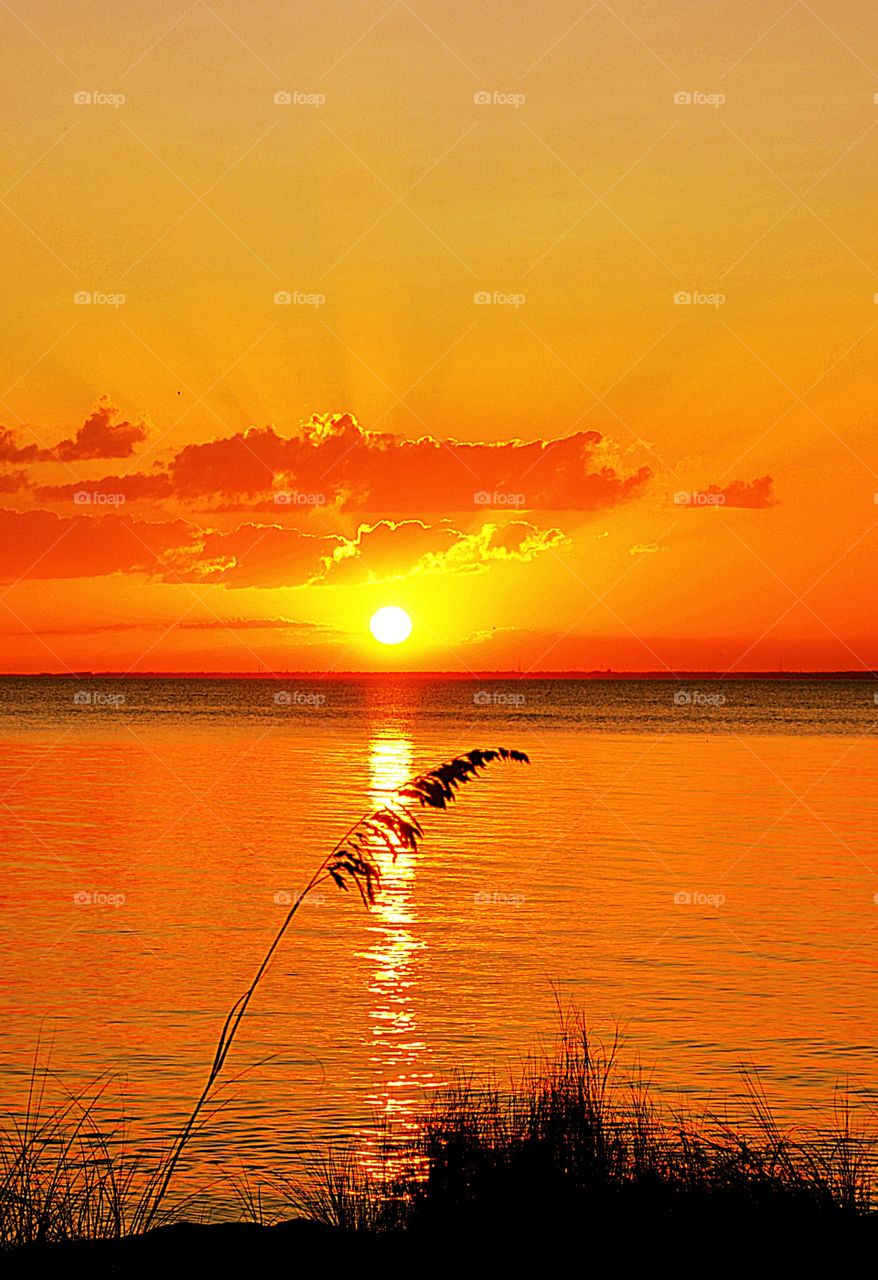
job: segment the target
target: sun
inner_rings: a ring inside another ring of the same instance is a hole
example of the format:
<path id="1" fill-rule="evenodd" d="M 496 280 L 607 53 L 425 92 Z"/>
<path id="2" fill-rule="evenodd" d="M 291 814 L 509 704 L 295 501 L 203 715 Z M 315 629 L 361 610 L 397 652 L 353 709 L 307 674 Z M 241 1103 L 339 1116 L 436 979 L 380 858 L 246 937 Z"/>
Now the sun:
<path id="1" fill-rule="evenodd" d="M 407 612 L 398 606 L 385 606 L 376 611 L 370 621 L 370 630 L 375 639 L 385 645 L 397 645 L 408 639 L 412 631 L 412 621 Z"/>

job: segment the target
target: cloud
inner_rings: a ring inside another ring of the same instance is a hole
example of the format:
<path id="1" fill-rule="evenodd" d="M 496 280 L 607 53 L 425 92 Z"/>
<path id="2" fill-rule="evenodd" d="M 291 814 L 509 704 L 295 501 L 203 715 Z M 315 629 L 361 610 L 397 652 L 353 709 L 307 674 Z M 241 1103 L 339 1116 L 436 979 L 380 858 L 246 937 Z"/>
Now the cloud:
<path id="1" fill-rule="evenodd" d="M 424 558 L 418 568 L 425 572 L 461 572 L 465 573 L 484 572 L 493 564 L 514 562 L 527 563 L 567 542 L 567 536 L 558 528 L 542 530 L 528 522 L 519 520 L 505 525 L 490 523 L 483 525 L 479 531 L 464 536 L 445 552 Z"/>
<path id="2" fill-rule="evenodd" d="M 682 505 L 705 506 L 718 506 L 755 509 L 767 508 L 776 505 L 773 490 L 773 479 L 769 474 L 748 482 L 736 480 L 724 487 L 714 484 L 687 497 Z"/>
<path id="3" fill-rule="evenodd" d="M 341 634 L 337 628 L 314 622 L 282 618 L 221 618 L 217 617 L 196 621 L 177 620 L 173 621 L 162 620 L 135 622 L 116 621 L 92 625 L 72 625 L 40 630 L 40 636 L 69 636 L 152 631 L 161 631 L 163 635 L 170 631 L 240 631 L 245 630 L 264 631 L 279 630 L 318 637 Z M 0 631 L 3 636 L 26 636 L 32 634 L 29 630 L 17 629 Z"/>
<path id="4" fill-rule="evenodd" d="M 723 494 L 725 506 L 744 508 L 765 508 L 775 505 L 775 501 L 773 493 L 773 479 L 769 474 L 749 482 L 734 481 L 724 488 L 719 489 L 715 486 L 711 486 L 710 492 L 718 492 Z"/>
<path id="5" fill-rule="evenodd" d="M 403 576 L 422 560 L 448 551 L 463 535 L 445 523 L 435 527 L 418 520 L 399 521 L 382 520 L 373 525 L 362 524 L 354 538 L 342 540 L 327 563 L 325 577 L 335 583 L 358 583 L 368 581 L 380 581 Z"/>
<path id="6" fill-rule="evenodd" d="M 52 456 L 60 461 L 73 461 L 91 459 L 125 458 L 132 455 L 137 444 L 142 443 L 148 435 L 148 425 L 142 421 L 135 424 L 125 420 L 118 422 L 114 421 L 120 412 L 107 396 L 102 396 L 91 413 L 72 439 L 63 440 L 51 450 Z"/>
<path id="7" fill-rule="evenodd" d="M 517 520 L 505 525 L 486 523 L 475 533 L 462 533 L 445 522 L 434 526 L 421 521 L 385 522 L 362 526 L 352 540 L 333 534 L 312 534 L 271 524 L 243 523 L 233 530 L 204 529 L 184 520 L 153 522 L 138 520 L 116 511 L 99 515 L 61 515 L 46 511 L 21 512 L 0 508 L 0 582 L 98 577 L 116 573 L 145 575 L 169 583 L 179 582 L 242 588 L 274 588 L 326 583 L 337 585 L 382 581 L 420 573 L 483 572 L 494 562 L 527 562 L 565 541 L 565 536 L 559 529 L 541 530 L 527 521 Z"/>
<path id="8" fill-rule="evenodd" d="M 156 573 L 170 550 L 183 544 L 192 537 L 190 527 L 182 521 L 156 523 L 128 521 L 114 513 L 96 518 L 81 516 L 61 516 L 45 511 L 19 512 L 0 508 L 0 582 L 14 582 L 20 579 L 56 579 L 102 576 L 113 573 Z"/>
<path id="9" fill-rule="evenodd" d="M 40 486 L 34 489 L 34 495 L 39 501 L 56 502 L 69 502 L 74 500 L 76 494 L 83 492 L 105 495 L 120 495 L 127 501 L 151 500 L 160 499 L 170 496 L 171 484 L 166 474 L 160 472 L 153 474 L 138 473 L 126 476 L 108 476 L 94 481 L 90 480 L 58 485 Z"/>
<path id="10" fill-rule="evenodd" d="M 278 630 L 304 632 L 318 634 L 338 634 L 337 628 L 315 622 L 282 618 L 211 618 L 199 621 L 181 622 L 174 625 L 177 630 Z"/>
<path id="11" fill-rule="evenodd" d="M 40 452 L 39 446 L 34 444 L 23 446 L 19 445 L 14 432 L 8 428 L 0 428 L 0 462 L 30 462 L 38 459 Z"/>
<path id="12" fill-rule="evenodd" d="M 106 395 L 100 397 L 83 424 L 74 435 L 50 447 L 34 444 L 19 445 L 15 433 L 7 428 L 0 429 L 0 461 L 23 462 L 72 462 L 99 459 L 120 459 L 132 456 L 137 445 L 146 440 L 150 426 L 144 421 L 133 423 L 126 420 L 117 421 L 119 410 Z"/>
<path id="13" fill-rule="evenodd" d="M 299 586 L 323 576 L 327 559 L 344 540 L 333 535 L 315 536 L 270 525 L 243 524 L 233 531 L 204 530 L 182 520 L 155 523 L 131 518 L 115 512 L 101 516 L 59 515 L 46 511 L 20 512 L 0 508 L 0 582 L 14 582 L 21 578 L 55 579 L 104 576 L 115 573 L 143 574 L 169 582 L 220 583 L 235 587 Z"/>
<path id="14" fill-rule="evenodd" d="M 209 530 L 195 535 L 187 545 L 171 551 L 164 559 L 164 577 L 166 581 L 178 580 L 201 583 L 220 583 L 233 587 L 270 587 L 306 585 L 323 577 L 327 561 L 344 539 L 334 535 L 314 535 L 279 526 L 244 523 L 231 532 Z"/>
<path id="15" fill-rule="evenodd" d="M 11 493 L 27 488 L 29 484 L 29 478 L 27 473 L 23 470 L 17 470 L 1 475 L 0 476 L 0 493 Z"/>
<path id="16" fill-rule="evenodd" d="M 275 488 L 322 494 L 329 503 L 339 498 L 347 509 L 401 513 L 425 513 L 473 510 L 476 492 L 500 495 L 521 494 L 527 508 L 595 510 L 622 502 L 645 484 L 651 474 L 646 466 L 624 477 L 605 459 L 606 444 L 595 430 L 547 441 L 488 444 L 422 437 L 415 440 L 364 430 L 350 414 L 314 416 L 296 437 L 281 437 L 273 428 L 255 429 L 223 440 L 184 448 L 172 462 L 170 472 L 176 494 L 184 498 L 267 494 Z"/>
<path id="17" fill-rule="evenodd" d="M 366 431 L 349 413 L 315 416 L 294 436 L 282 436 L 272 427 L 252 428 L 223 439 L 182 447 L 167 464 L 168 493 L 185 505 L 218 511 L 243 506 L 258 510 L 268 509 L 278 491 L 299 494 L 295 510 L 336 509 L 403 516 L 471 511 L 478 506 L 475 494 L 486 495 L 493 506 L 514 505 L 525 509 L 593 511 L 613 507 L 634 497 L 651 478 L 648 466 L 626 472 L 615 455 L 612 443 L 596 431 L 582 431 L 565 437 L 529 442 L 477 443 L 426 436 L 411 441 L 392 434 Z"/>
<path id="18" fill-rule="evenodd" d="M 465 534 L 446 522 L 434 527 L 422 521 L 395 522 L 384 520 L 372 525 L 362 525 L 354 539 L 347 540 L 337 547 L 327 565 L 326 579 L 334 583 L 389 580 L 414 574 L 484 572 L 492 563 L 516 561 L 526 562 L 568 540 L 560 529 L 541 530 L 527 521 L 518 520 L 504 525 L 485 523 L 477 532 Z"/>

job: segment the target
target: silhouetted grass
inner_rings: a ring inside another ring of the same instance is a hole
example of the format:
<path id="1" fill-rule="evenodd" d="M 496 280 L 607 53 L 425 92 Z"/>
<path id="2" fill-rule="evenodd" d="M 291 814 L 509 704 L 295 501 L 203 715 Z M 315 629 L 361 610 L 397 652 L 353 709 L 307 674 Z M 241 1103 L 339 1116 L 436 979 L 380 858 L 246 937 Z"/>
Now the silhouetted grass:
<path id="1" fill-rule="evenodd" d="M 875 1210 L 877 1148 L 874 1135 L 858 1127 L 843 1097 L 830 1133 L 801 1137 L 780 1131 L 756 1078 L 748 1078 L 749 1112 L 743 1119 L 675 1117 L 638 1076 L 626 1077 L 619 1068 L 616 1042 L 607 1049 L 591 1041 L 582 1018 L 563 1019 L 557 1051 L 534 1058 L 508 1089 L 461 1079 L 445 1090 L 424 1114 L 415 1137 L 394 1145 L 384 1176 L 369 1175 L 352 1154 L 330 1154 L 292 1203 L 311 1222 L 375 1238 L 476 1238 L 510 1229 L 562 1236 L 589 1223 L 596 1231 L 617 1224 L 648 1228 L 657 1224 L 768 1221 L 777 1224 L 860 1222 Z M 382 807 L 360 819 L 328 853 L 289 910 L 250 985 L 228 1012 L 202 1093 L 163 1157 L 138 1160 L 97 1122 L 100 1086 L 47 1112 L 43 1103 L 47 1073 L 33 1069 L 24 1118 L 0 1130 L 0 1247 L 123 1238 L 182 1215 L 186 1203 L 178 1203 L 170 1216 L 165 1203 L 172 1177 L 191 1139 L 210 1118 L 218 1080 L 243 1018 L 299 906 L 312 890 L 329 879 L 342 891 L 354 887 L 369 907 L 381 882 L 378 850 L 415 850 L 423 833 L 414 806 L 445 809 L 458 789 L 495 761 L 527 763 L 525 754 L 500 748 L 471 751 L 413 779 Z M 239 1191 L 250 1224 L 263 1222 L 262 1190 L 246 1181 Z"/>
<path id="2" fill-rule="evenodd" d="M 827 1227 L 844 1234 L 875 1217 L 878 1163 L 876 1136 L 855 1121 L 847 1098 L 841 1094 L 830 1129 L 801 1135 L 785 1132 L 776 1124 L 756 1077 L 746 1077 L 749 1106 L 730 1115 L 676 1116 L 639 1076 L 622 1071 L 616 1041 L 607 1048 L 590 1038 L 581 1017 L 566 1018 L 555 1051 L 533 1057 L 508 1088 L 463 1078 L 449 1085 L 423 1113 L 416 1136 L 397 1143 L 386 1134 L 385 1170 L 367 1171 L 355 1151 L 333 1152 L 313 1162 L 307 1183 L 293 1192 L 271 1177 L 237 1184 L 245 1221 L 267 1227 L 283 1194 L 295 1214 L 352 1239 L 459 1242 L 532 1238 L 560 1240 L 587 1230 L 592 1241 L 608 1233 L 632 1232 L 633 1247 L 641 1254 L 652 1232 L 768 1229 L 777 1242 Z M 26 1119 L 0 1132 L 0 1247 L 120 1239 L 144 1230 L 146 1212 L 154 1201 L 156 1169 L 104 1134 L 96 1116 L 102 1088 L 42 1114 L 45 1073 L 33 1072 Z"/>
<path id="3" fill-rule="evenodd" d="M 11 1117 L 0 1131 L 0 1248 L 36 1242 L 51 1243 L 73 1238 L 115 1238 L 136 1225 L 138 1196 L 132 1191 L 138 1167 L 123 1147 L 114 1145 L 97 1120 L 97 1111 L 103 1091 L 100 1084 L 86 1094 L 68 1095 L 64 1103 L 47 1107 L 44 1095 L 49 1074 L 35 1063 L 30 1078 L 25 1109 L 21 1117 Z"/>
<path id="4" fill-rule="evenodd" d="M 617 1043 L 606 1049 L 591 1041 L 582 1018 L 565 1020 L 556 1054 L 533 1059 L 518 1080 L 505 1089 L 461 1080 L 440 1094 L 422 1117 L 418 1136 L 393 1152 L 393 1165 L 413 1172 L 384 1179 L 365 1173 L 353 1157 L 337 1157 L 325 1164 L 323 1179 L 296 1199 L 300 1211 L 320 1222 L 345 1228 L 479 1239 L 506 1232 L 564 1235 L 587 1224 L 598 1231 L 627 1223 L 636 1229 L 694 1223 L 705 1229 L 709 1223 L 838 1224 L 876 1209 L 876 1137 L 857 1127 L 845 1099 L 839 1103 L 831 1132 L 797 1137 L 778 1128 L 756 1077 L 746 1077 L 748 1107 L 734 1121 L 716 1115 L 676 1118 L 637 1075 L 625 1077 L 618 1066 Z"/>
<path id="5" fill-rule="evenodd" d="M 69 1097 L 65 1104 L 44 1113 L 44 1089 L 47 1073 L 34 1066 L 24 1117 L 0 1132 L 0 1247 L 67 1240 L 117 1238 L 129 1232 L 144 1231 L 169 1219 L 165 1202 L 174 1174 L 189 1143 L 212 1114 L 207 1103 L 213 1098 L 233 1042 L 249 1006 L 300 906 L 310 893 L 328 880 L 345 893 L 355 887 L 365 906 L 371 906 L 382 880 L 378 851 L 387 851 L 394 860 L 401 851 L 416 851 L 424 833 L 414 807 L 445 810 L 455 799 L 457 791 L 495 762 L 529 763 L 526 753 L 503 747 L 474 749 L 413 777 L 381 806 L 358 819 L 324 857 L 301 892 L 297 895 L 246 991 L 230 1007 L 203 1090 L 166 1153 L 144 1173 L 144 1161 L 134 1163 L 120 1146 L 112 1145 L 94 1119 L 100 1092 Z M 241 1194 L 249 1218 L 262 1214 L 260 1196 L 246 1185 Z"/>

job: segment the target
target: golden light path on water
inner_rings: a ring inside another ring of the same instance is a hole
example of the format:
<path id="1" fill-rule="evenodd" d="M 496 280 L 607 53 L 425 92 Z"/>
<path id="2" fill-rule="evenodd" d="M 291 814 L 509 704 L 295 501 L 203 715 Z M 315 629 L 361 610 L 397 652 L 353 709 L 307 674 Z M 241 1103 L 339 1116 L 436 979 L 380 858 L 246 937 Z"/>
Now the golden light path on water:
<path id="1" fill-rule="evenodd" d="M 419 1032 L 417 1017 L 419 959 L 427 945 L 418 934 L 414 893 L 419 855 L 401 847 L 395 855 L 384 845 L 374 851 L 383 877 L 370 918 L 371 945 L 361 954 L 372 966 L 369 988 L 371 1006 L 366 1045 L 376 1078 L 369 1100 L 373 1115 L 373 1127 L 362 1132 L 358 1157 L 370 1175 L 381 1180 L 391 1177 L 400 1164 L 399 1144 L 416 1131 L 416 1118 L 430 1092 L 443 1084 L 429 1068 L 429 1050 Z M 376 808 L 391 801 L 395 793 L 412 776 L 412 741 L 389 728 L 374 735 L 370 744 L 370 798 Z"/>

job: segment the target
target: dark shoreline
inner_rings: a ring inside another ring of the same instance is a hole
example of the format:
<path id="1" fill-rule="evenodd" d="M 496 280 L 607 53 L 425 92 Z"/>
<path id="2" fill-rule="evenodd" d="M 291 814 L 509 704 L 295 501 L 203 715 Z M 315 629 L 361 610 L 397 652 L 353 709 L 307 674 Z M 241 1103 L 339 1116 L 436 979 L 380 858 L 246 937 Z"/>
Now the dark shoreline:
<path id="1" fill-rule="evenodd" d="M 476 1265 L 494 1275 L 502 1264 L 520 1273 L 527 1261 L 586 1268 L 595 1255 L 630 1265 L 652 1266 L 662 1256 L 680 1274 L 725 1273 L 716 1266 L 718 1248 L 727 1265 L 733 1262 L 758 1274 L 765 1274 L 754 1263 L 814 1260 L 825 1249 L 834 1264 L 859 1261 L 878 1244 L 878 1212 L 835 1219 L 725 1215 L 613 1215 L 596 1206 L 593 1214 L 568 1222 L 565 1228 L 512 1216 L 501 1227 L 486 1223 L 484 1232 L 445 1230 L 441 1234 L 381 1233 L 340 1229 L 297 1217 L 268 1227 L 246 1221 L 205 1224 L 184 1221 L 121 1239 L 26 1245 L 0 1254 L 4 1275 L 11 1277 L 87 1277 L 91 1280 L 190 1280 L 204 1275 L 249 1280 L 291 1280 L 304 1274 L 317 1276 L 346 1264 L 427 1264 L 429 1276 L 440 1258 L 445 1266 L 463 1264 L 464 1275 L 473 1274 Z"/>

